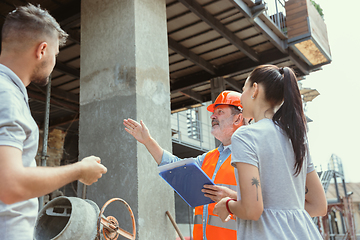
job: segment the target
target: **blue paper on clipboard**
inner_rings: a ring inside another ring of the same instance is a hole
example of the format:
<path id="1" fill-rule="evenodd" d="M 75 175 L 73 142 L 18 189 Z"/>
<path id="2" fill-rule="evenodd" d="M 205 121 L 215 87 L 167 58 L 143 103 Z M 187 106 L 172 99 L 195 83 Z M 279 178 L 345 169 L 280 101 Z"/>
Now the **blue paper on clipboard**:
<path id="1" fill-rule="evenodd" d="M 194 159 L 187 159 L 176 162 L 158 167 L 159 171 L 160 171 L 159 175 L 178 193 L 189 206 L 194 207 L 207 204 L 215 202 L 209 198 L 204 196 L 204 194 L 201 190 L 205 184 L 214 185 L 214 183 L 197 164 Z"/>

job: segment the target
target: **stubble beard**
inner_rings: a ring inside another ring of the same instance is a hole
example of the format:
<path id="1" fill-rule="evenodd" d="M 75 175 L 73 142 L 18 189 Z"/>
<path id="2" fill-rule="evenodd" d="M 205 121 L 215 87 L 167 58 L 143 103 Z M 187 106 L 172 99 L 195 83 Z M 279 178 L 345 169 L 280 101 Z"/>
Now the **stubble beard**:
<path id="1" fill-rule="evenodd" d="M 40 86 L 44 86 L 48 84 L 49 80 L 49 75 L 45 76 L 44 75 L 46 74 L 42 74 L 41 70 L 48 64 L 45 62 L 43 62 L 37 66 L 36 67 L 33 72 L 31 76 L 30 75 L 30 80 L 31 82 L 36 84 Z"/>
<path id="2" fill-rule="evenodd" d="M 225 121 L 225 124 L 224 122 L 220 123 L 219 121 L 219 125 L 217 125 L 213 126 L 211 130 L 211 134 L 218 140 L 223 143 L 223 141 L 228 141 L 226 140 L 230 137 L 231 138 L 232 133 L 233 133 Z M 219 126 L 222 124 L 222 127 Z"/>
<path id="3" fill-rule="evenodd" d="M 212 125 L 211 133 L 216 139 L 220 141 L 222 140 L 221 137 L 221 130 L 219 125 L 214 125 L 213 127 Z"/>

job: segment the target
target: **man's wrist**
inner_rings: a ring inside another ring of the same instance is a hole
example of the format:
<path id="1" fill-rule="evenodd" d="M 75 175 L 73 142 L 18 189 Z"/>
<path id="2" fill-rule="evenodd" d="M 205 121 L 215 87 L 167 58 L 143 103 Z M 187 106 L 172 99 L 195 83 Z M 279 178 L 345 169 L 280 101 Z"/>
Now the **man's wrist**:
<path id="1" fill-rule="evenodd" d="M 154 139 L 150 136 L 146 139 L 144 139 L 143 144 L 147 147 L 151 147 L 152 144 L 154 144 Z"/>
<path id="2" fill-rule="evenodd" d="M 73 167 L 75 170 L 75 176 L 76 180 L 79 180 L 83 175 L 83 163 L 82 165 L 81 161 L 79 161 L 75 163 L 70 167 Z"/>

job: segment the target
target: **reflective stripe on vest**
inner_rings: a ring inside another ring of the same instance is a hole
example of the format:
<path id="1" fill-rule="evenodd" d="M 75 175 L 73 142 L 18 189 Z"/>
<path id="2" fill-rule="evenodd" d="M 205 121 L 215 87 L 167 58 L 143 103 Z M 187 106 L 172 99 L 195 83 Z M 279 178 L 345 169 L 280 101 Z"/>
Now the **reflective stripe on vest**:
<path id="1" fill-rule="evenodd" d="M 227 222 L 222 222 L 222 221 L 219 217 L 211 215 L 210 214 L 208 221 L 208 225 L 214 226 L 227 229 L 236 231 L 236 220 L 231 219 Z"/>
<path id="2" fill-rule="evenodd" d="M 210 215 L 208 218 L 207 224 L 213 226 L 219 227 L 232 230 L 236 230 L 236 221 L 232 219 L 231 219 L 227 222 L 222 222 L 220 218 L 216 216 Z M 195 215 L 194 220 L 194 224 L 202 224 L 203 222 L 203 220 L 202 215 Z"/>
<path id="3" fill-rule="evenodd" d="M 223 162 L 216 174 L 215 179 L 214 176 L 217 162 L 218 162 L 220 155 L 219 151 L 216 148 L 207 154 L 203 162 L 202 169 L 209 177 L 209 178 L 214 179 L 214 183 L 217 185 L 227 187 L 235 191 L 236 191 L 236 180 L 235 176 L 234 169 L 231 165 L 231 155 Z M 213 214 L 213 210 L 216 203 L 211 203 L 206 206 L 208 218 L 206 222 L 206 236 L 207 240 L 236 240 L 236 220 L 233 216 L 232 219 L 225 223 L 223 223 L 219 217 Z M 193 232 L 194 240 L 202 240 L 204 235 L 203 232 L 203 224 L 205 223 L 203 220 L 203 213 L 204 207 L 200 206 L 195 208 L 194 228 Z"/>
<path id="4" fill-rule="evenodd" d="M 203 216 L 201 215 L 195 215 L 194 218 L 194 224 L 202 224 L 203 218 Z"/>

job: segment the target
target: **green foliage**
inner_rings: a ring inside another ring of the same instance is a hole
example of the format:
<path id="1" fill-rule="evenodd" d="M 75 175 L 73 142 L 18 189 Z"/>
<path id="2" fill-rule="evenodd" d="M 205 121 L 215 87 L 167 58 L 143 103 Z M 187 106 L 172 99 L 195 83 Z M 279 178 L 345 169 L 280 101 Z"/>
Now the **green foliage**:
<path id="1" fill-rule="evenodd" d="M 324 17 L 323 10 L 320 6 L 320 5 L 315 2 L 314 0 L 310 0 L 318 12 L 323 19 Z"/>

